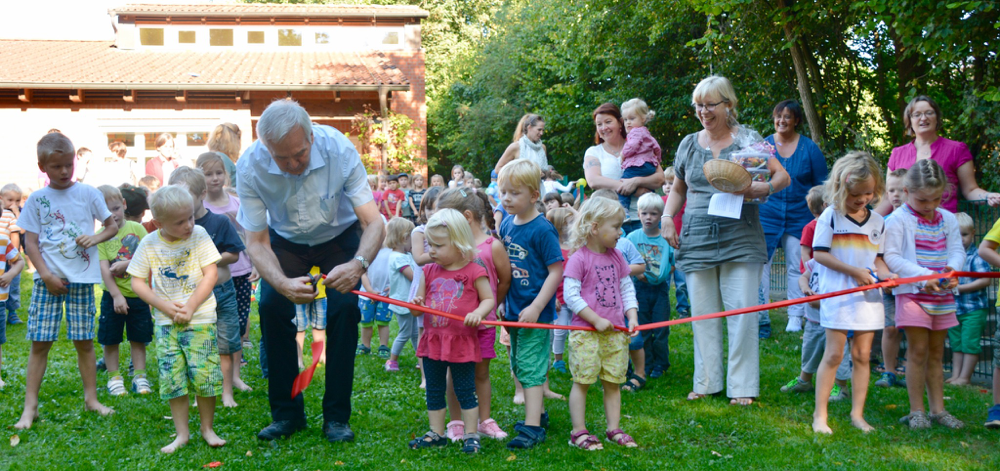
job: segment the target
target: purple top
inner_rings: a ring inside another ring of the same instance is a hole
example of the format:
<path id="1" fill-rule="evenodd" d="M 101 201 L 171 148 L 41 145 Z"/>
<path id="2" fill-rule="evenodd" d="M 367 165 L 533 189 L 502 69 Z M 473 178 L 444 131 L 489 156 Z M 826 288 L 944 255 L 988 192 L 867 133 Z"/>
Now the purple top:
<path id="1" fill-rule="evenodd" d="M 228 205 L 222 206 L 213 206 L 206 199 L 203 203 L 206 209 L 213 213 L 223 215 L 228 217 L 234 226 L 239 237 L 246 246 L 245 231 L 236 219 L 240 204 L 239 198 L 229 195 Z M 235 277 L 251 274 L 253 268 L 250 260 L 245 251 L 239 253 L 239 257 L 237 261 L 230 266 L 231 275 Z"/>
<path id="2" fill-rule="evenodd" d="M 638 167 L 650 162 L 657 167 L 661 164 L 661 149 L 658 143 L 651 135 L 645 126 L 640 126 L 629 131 L 626 138 L 626 142 L 622 150 L 622 168 Z"/>
<path id="3" fill-rule="evenodd" d="M 620 287 L 621 279 L 630 275 L 629 267 L 621 252 L 616 249 L 608 249 L 602 254 L 596 253 L 584 246 L 570 256 L 565 269 L 565 277 L 580 280 L 581 284 L 580 295 L 591 309 L 599 316 L 609 321 L 614 325 L 620 327 L 626 327 L 625 306 Z M 573 315 L 571 325 L 588 327 L 592 325 L 578 315 Z"/>
<path id="4" fill-rule="evenodd" d="M 944 170 L 950 185 L 943 193 L 941 207 L 954 213 L 958 211 L 958 193 L 961 188 L 957 172 L 962 165 L 973 160 L 972 155 L 964 143 L 941 137 L 931 144 L 931 159 L 937 162 Z M 889 172 L 902 168 L 908 169 L 915 164 L 917 151 L 914 142 L 893 149 L 888 162 Z"/>

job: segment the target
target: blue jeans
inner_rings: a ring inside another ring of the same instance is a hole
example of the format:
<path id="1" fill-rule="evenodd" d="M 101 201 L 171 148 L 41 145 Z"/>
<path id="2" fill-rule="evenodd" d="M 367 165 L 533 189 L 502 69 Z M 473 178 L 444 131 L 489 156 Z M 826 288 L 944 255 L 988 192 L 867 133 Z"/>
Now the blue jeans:
<path id="1" fill-rule="evenodd" d="M 635 285 L 638 304 L 637 316 L 640 325 L 648 324 L 670 320 L 669 284 L 652 285 L 636 281 Z M 666 370 L 670 367 L 669 356 L 669 326 L 656 329 L 641 331 L 639 335 L 632 338 L 629 349 L 634 351 L 642 348 L 645 352 L 645 368 L 647 376 L 655 368 Z"/>
<path id="2" fill-rule="evenodd" d="M 686 277 L 683 271 L 675 268 L 673 275 L 672 275 L 675 286 L 675 292 L 676 308 L 677 312 L 685 312 L 690 313 L 690 302 L 687 291 Z"/>
<path id="3" fill-rule="evenodd" d="M 622 180 L 638 177 L 643 177 L 653 175 L 658 170 L 657 166 L 650 162 L 647 162 L 642 165 L 637 167 L 629 167 L 624 169 L 622 175 Z M 619 195 L 618 198 L 620 203 L 628 213 L 634 193 L 633 195 Z M 638 216 L 633 214 L 629 216 Z"/>

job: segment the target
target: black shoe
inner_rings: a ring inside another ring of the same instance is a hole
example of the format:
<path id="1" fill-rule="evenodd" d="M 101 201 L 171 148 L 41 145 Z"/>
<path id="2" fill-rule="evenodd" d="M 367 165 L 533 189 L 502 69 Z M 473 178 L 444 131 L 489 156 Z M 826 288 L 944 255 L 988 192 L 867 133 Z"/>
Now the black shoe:
<path id="1" fill-rule="evenodd" d="M 8 325 L 18 325 L 23 323 L 23 321 L 19 318 L 15 312 L 10 312 L 8 315 L 6 320 Z"/>
<path id="2" fill-rule="evenodd" d="M 335 421 L 329 421 L 324 424 L 323 431 L 328 441 L 332 443 L 339 442 L 352 442 L 355 436 L 353 432 L 350 428 L 349 424 L 340 423 Z"/>
<path id="3" fill-rule="evenodd" d="M 540 419 L 540 428 L 547 429 L 549 425 L 549 416 L 546 410 L 541 414 Z M 525 420 L 515 422 L 515 428 L 521 427 L 525 425 Z"/>
<path id="4" fill-rule="evenodd" d="M 305 418 L 297 420 L 289 420 L 275 421 L 266 427 L 257 434 L 257 438 L 261 440 L 271 441 L 276 439 L 290 436 L 296 432 L 307 428 L 307 423 Z"/>

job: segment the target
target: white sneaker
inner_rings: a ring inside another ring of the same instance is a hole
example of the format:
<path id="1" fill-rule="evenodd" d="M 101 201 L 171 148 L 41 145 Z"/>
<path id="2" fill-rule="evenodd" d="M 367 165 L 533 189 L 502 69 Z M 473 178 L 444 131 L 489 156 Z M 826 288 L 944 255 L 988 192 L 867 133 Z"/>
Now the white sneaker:
<path id="1" fill-rule="evenodd" d="M 798 332 L 802 331 L 802 323 L 803 317 L 789 317 L 788 320 L 785 331 L 788 332 Z"/>
<path id="2" fill-rule="evenodd" d="M 132 392 L 137 393 L 143 395 L 153 393 L 149 382 L 145 375 L 139 375 L 134 377 L 132 381 Z"/>
<path id="3" fill-rule="evenodd" d="M 122 376 L 115 376 L 109 380 L 107 385 L 109 393 L 114 396 L 124 396 L 128 394 L 128 393 L 124 385 L 124 380 Z"/>

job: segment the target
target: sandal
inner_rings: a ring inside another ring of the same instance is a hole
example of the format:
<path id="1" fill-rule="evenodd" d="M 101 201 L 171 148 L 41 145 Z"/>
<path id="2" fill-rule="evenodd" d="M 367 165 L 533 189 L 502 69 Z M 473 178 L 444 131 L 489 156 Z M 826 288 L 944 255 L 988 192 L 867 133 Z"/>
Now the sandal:
<path id="1" fill-rule="evenodd" d="M 461 451 L 468 454 L 474 454 L 479 452 L 481 448 L 481 444 L 479 438 L 477 434 L 467 434 L 463 436 L 464 444 Z"/>
<path id="2" fill-rule="evenodd" d="M 885 365 L 884 363 L 880 363 L 876 366 L 875 371 L 881 374 L 886 372 Z"/>
<path id="3" fill-rule="evenodd" d="M 432 431 L 428 431 L 421 437 L 413 439 L 409 443 L 409 447 L 412 449 L 418 449 L 447 446 L 448 442 L 448 439 Z"/>
<path id="4" fill-rule="evenodd" d="M 359 355 L 366 355 L 371 353 L 371 348 L 369 347 L 364 346 L 363 344 L 359 344 L 356 349 L 356 356 Z"/>
<path id="5" fill-rule="evenodd" d="M 633 373 L 628 378 L 626 382 L 621 386 L 621 390 L 624 391 L 634 393 L 644 388 L 646 383 L 646 379 L 640 377 Z"/>
<path id="6" fill-rule="evenodd" d="M 910 428 L 914 430 L 921 429 L 929 429 L 932 424 L 927 414 L 921 410 L 916 412 L 913 412 L 908 415 L 901 418 L 899 423 L 908 424 Z"/>
<path id="7" fill-rule="evenodd" d="M 585 429 L 571 434 L 570 438 L 569 445 L 587 451 L 594 451 L 602 449 L 604 448 L 597 437 L 589 433 L 589 431 Z"/>
<path id="8" fill-rule="evenodd" d="M 935 414 L 931 414 L 929 417 L 932 421 L 951 429 L 959 429 L 963 428 L 965 424 L 961 421 L 946 411 L 942 411 L 941 413 Z"/>
<path id="9" fill-rule="evenodd" d="M 632 437 L 619 428 L 617 429 L 606 432 L 606 437 L 608 441 L 613 442 L 623 447 L 630 448 L 638 447 L 638 445 Z M 617 436 L 617 439 L 613 438 Z"/>
<path id="10" fill-rule="evenodd" d="M 518 434 L 516 437 L 506 444 L 508 450 L 522 449 L 529 449 L 544 442 L 546 437 L 545 429 L 541 427 L 519 425 L 514 427 Z"/>
<path id="11" fill-rule="evenodd" d="M 739 398 L 732 398 L 730 402 L 731 405 L 737 405 L 745 407 L 750 406 L 754 403 L 754 398 L 744 397 Z"/>
<path id="12" fill-rule="evenodd" d="M 691 391 L 688 395 L 686 400 L 691 401 L 699 400 L 708 396 L 707 394 L 702 394 Z"/>

